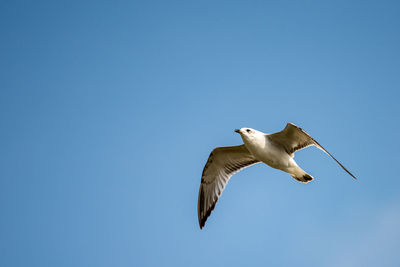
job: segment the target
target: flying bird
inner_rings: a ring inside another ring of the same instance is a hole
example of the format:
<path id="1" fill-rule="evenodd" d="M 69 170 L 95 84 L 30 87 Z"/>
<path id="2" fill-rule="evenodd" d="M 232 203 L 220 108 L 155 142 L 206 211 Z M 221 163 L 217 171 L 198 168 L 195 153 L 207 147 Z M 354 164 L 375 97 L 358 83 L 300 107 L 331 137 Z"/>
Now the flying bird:
<path id="1" fill-rule="evenodd" d="M 201 230 L 204 226 L 206 221 L 212 212 L 228 181 L 232 175 L 249 166 L 262 162 L 273 168 L 281 170 L 288 173 L 296 180 L 303 183 L 307 183 L 314 179 L 313 177 L 300 168 L 294 160 L 294 152 L 310 146 L 315 146 L 323 151 L 331 157 L 351 176 L 355 179 L 358 179 L 349 171 L 334 157 L 304 130 L 292 123 L 287 123 L 286 127 L 281 131 L 273 134 L 268 134 L 249 128 L 236 129 L 235 132 L 240 134 L 244 143 L 243 145 L 226 147 L 218 147 L 212 150 L 203 170 L 198 200 L 198 219 Z"/>

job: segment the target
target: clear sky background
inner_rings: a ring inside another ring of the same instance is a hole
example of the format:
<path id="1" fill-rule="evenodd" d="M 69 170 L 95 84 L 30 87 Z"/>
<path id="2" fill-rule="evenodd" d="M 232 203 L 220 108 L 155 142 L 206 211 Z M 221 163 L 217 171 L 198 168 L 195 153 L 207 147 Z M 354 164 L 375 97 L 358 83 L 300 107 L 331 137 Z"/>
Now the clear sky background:
<path id="1" fill-rule="evenodd" d="M 398 1 L 334 1 L 0 1 L 0 266 L 66 266 L 341 266 L 400 266 L 399 100 L 400 96 L 400 5 Z M 287 174 L 260 164 L 247 169 L 232 178 L 203 230 L 199 229 L 197 218 L 197 199 L 202 169 L 213 147 L 241 144 L 241 138 L 232 131 L 236 128 L 249 127 L 270 133 L 282 130 L 288 122 L 293 122 L 306 130 L 360 179 L 355 181 L 324 153 L 313 147 L 296 153 L 297 163 L 316 178 L 313 182 L 305 185 L 297 182 Z"/>

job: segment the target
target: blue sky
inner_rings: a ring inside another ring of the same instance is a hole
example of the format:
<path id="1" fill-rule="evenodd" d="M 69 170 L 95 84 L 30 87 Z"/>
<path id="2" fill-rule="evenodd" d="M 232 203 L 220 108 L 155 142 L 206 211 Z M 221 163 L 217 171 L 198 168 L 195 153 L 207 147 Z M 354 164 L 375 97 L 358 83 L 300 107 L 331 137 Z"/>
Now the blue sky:
<path id="1" fill-rule="evenodd" d="M 395 1 L 66 1 L 1 1 L 0 6 L 0 213 L 0 266 L 349 266 L 398 266 L 400 261 L 400 181 L 398 172 L 400 75 L 400 4 Z M 232 178 L 203 230 L 199 229 L 197 218 L 197 197 L 201 173 L 210 152 L 214 147 L 240 144 L 242 139 L 232 130 L 242 127 L 251 127 L 266 132 L 278 132 L 290 121 L 305 129 L 360 179 L 356 182 L 330 158 L 314 147 L 296 153 L 296 162 L 316 179 L 307 185 L 298 183 L 287 174 L 259 164 L 237 174 Z"/>

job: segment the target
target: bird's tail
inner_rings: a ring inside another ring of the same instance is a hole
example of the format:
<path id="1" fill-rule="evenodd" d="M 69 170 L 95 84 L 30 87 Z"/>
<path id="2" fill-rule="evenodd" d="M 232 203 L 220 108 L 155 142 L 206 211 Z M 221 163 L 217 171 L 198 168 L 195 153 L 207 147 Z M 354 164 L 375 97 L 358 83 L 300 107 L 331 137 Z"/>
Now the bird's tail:
<path id="1" fill-rule="evenodd" d="M 291 173 L 290 173 L 292 177 L 296 179 L 296 180 L 300 182 L 307 183 L 313 180 L 313 178 L 312 176 L 308 174 L 303 170 L 299 167 L 298 167 Z"/>

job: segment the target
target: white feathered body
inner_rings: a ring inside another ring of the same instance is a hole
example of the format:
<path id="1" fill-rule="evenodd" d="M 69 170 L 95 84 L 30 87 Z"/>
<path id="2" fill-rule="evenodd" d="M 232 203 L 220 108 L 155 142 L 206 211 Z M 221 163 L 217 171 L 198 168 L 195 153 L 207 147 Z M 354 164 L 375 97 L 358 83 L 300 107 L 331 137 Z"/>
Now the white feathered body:
<path id="1" fill-rule="evenodd" d="M 278 146 L 270 141 L 267 134 L 257 131 L 251 135 L 242 135 L 243 141 L 246 147 L 255 158 L 263 162 L 273 168 L 281 170 L 286 172 L 294 176 L 303 175 L 304 171 L 299 168 L 293 158 L 293 154 L 289 155 L 281 146 Z"/>

